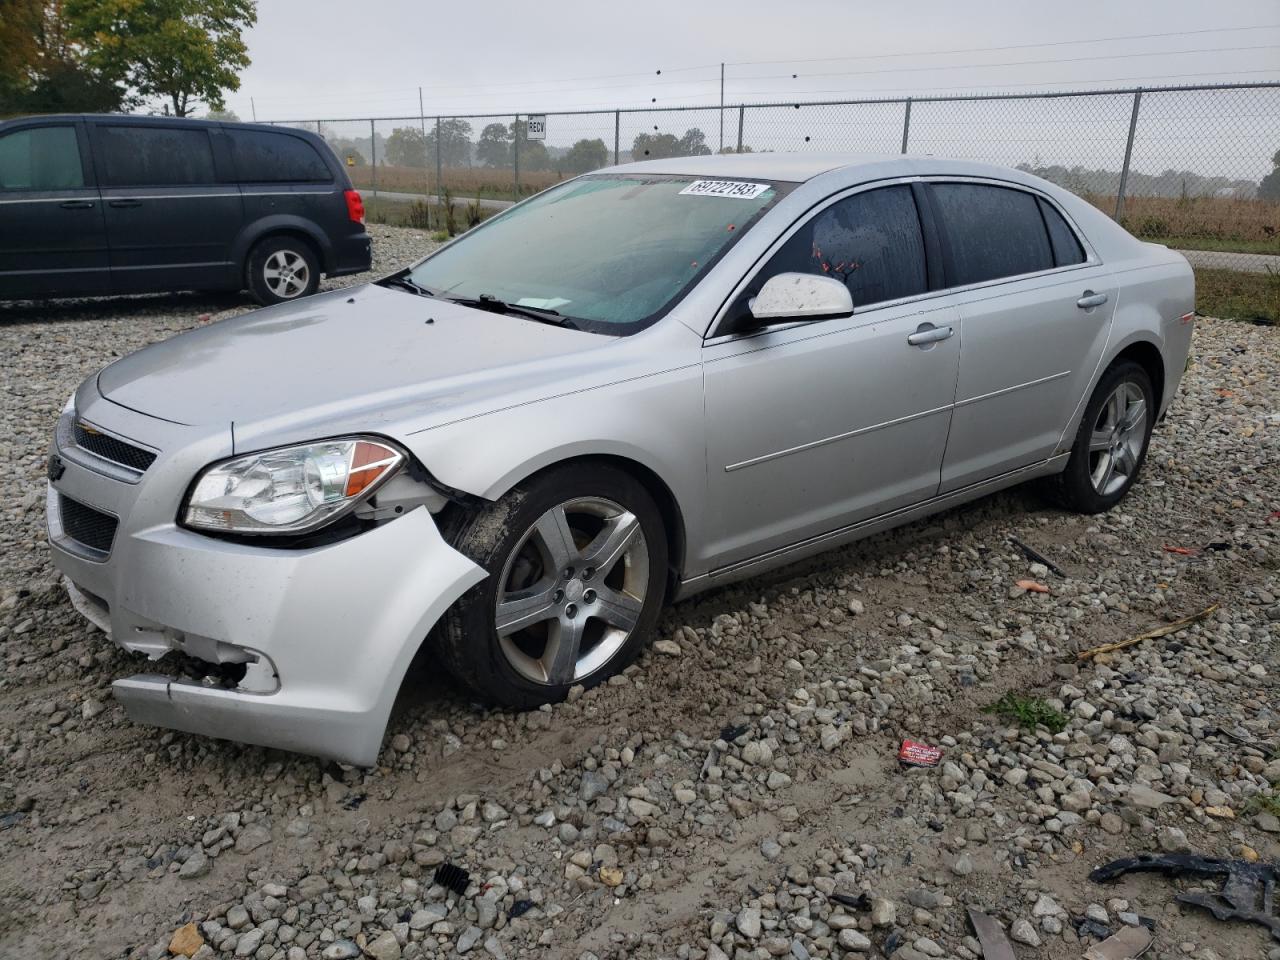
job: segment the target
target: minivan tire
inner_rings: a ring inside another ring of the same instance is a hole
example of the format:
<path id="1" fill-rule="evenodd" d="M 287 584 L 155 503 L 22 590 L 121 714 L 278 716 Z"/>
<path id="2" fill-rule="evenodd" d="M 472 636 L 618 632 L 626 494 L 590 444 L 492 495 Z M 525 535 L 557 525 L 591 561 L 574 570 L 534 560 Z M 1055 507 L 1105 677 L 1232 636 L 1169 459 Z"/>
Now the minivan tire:
<path id="1" fill-rule="evenodd" d="M 443 619 L 434 644 L 448 672 L 484 702 L 523 710 L 563 700 L 573 686 L 592 687 L 628 667 L 652 638 L 664 602 L 668 567 L 667 537 L 661 513 L 647 489 L 629 473 L 607 464 L 569 464 L 542 472 L 478 511 L 462 509 L 444 524 L 447 540 L 489 574 L 452 606 Z M 517 618 L 526 626 L 501 630 L 499 603 L 524 602 L 539 594 L 540 613 Z M 560 520 L 573 541 L 557 565 L 540 532 L 551 516 Z M 568 653 L 561 659 L 556 656 L 563 642 Z"/>
<path id="2" fill-rule="evenodd" d="M 1126 360 L 1114 364 L 1105 371 L 1090 398 L 1079 426 L 1065 470 L 1056 476 L 1046 478 L 1044 491 L 1050 500 L 1065 509 L 1084 514 L 1094 514 L 1108 511 L 1125 497 L 1139 475 L 1145 460 L 1156 415 L 1156 400 L 1150 377 L 1142 365 Z M 1137 410 L 1136 403 L 1140 398 L 1142 406 L 1141 420 L 1126 432 L 1122 423 L 1112 427 L 1104 409 L 1117 395 L 1128 400 L 1130 411 Z M 1105 435 L 1110 430 L 1115 445 L 1109 449 L 1099 449 Z M 1110 474 L 1106 471 L 1107 457 L 1121 457 Z M 1099 490 L 1099 473 L 1105 474 L 1104 489 Z"/>
<path id="3" fill-rule="evenodd" d="M 285 302 L 290 302 L 315 293 L 320 283 L 320 263 L 312 245 L 306 241 L 289 234 L 264 238 L 254 246 L 247 260 L 246 277 L 248 288 L 257 302 L 265 306 Z"/>

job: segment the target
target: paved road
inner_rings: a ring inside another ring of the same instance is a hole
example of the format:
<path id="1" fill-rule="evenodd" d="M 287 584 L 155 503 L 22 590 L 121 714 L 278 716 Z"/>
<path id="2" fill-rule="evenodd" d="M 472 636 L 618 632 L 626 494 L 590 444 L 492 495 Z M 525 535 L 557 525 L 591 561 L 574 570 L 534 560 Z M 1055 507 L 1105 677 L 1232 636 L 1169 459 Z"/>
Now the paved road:
<path id="1" fill-rule="evenodd" d="M 1207 268 L 1215 268 L 1257 273 L 1272 272 L 1280 273 L 1280 256 L 1250 253 L 1189 250 L 1179 250 L 1194 267 Z"/>
<path id="2" fill-rule="evenodd" d="M 436 195 L 426 194 L 386 191 L 379 189 L 376 194 L 377 198 L 405 202 L 416 201 L 439 202 Z M 483 208 L 498 210 L 505 209 L 513 205 L 515 201 L 485 198 L 480 198 L 480 204 Z M 474 202 L 475 198 L 455 196 L 453 200 L 456 205 L 464 205 Z M 371 202 L 376 193 L 371 188 L 359 188 L 362 195 Z"/>

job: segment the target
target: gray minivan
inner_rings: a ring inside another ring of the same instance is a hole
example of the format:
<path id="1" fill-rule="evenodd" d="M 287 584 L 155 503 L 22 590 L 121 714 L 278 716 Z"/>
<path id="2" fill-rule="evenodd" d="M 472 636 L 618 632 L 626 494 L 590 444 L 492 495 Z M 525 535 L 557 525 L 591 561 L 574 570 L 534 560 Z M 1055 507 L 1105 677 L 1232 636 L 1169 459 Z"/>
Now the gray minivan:
<path id="1" fill-rule="evenodd" d="M 363 203 L 336 156 L 319 135 L 298 129 L 162 117 L 110 115 L 58 115 L 20 118 L 0 123 L 0 299 L 90 296 L 192 290 L 248 290 L 263 304 L 293 300 L 316 291 L 321 275 L 337 276 L 370 270 L 372 246 L 364 225 Z"/>

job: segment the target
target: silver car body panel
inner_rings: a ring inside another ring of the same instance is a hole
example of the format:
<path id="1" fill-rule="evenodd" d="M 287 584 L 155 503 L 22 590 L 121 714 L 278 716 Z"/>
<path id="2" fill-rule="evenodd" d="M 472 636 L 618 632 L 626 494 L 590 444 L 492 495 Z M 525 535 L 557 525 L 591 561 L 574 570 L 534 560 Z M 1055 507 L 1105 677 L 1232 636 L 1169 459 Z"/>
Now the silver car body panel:
<path id="1" fill-rule="evenodd" d="M 443 540 L 424 507 L 347 540 L 312 549 L 286 550 L 205 537 L 177 526 L 178 509 L 195 476 L 206 464 L 235 454 L 351 433 L 379 434 L 401 444 L 445 488 L 493 501 L 542 468 L 578 457 L 609 457 L 662 487 L 676 511 L 672 562 L 678 597 L 756 573 L 1062 467 L 1091 390 L 1111 360 L 1130 347 L 1158 351 L 1164 370 L 1161 413 L 1175 393 L 1191 341 L 1192 273 L 1180 254 L 1137 241 L 1088 203 L 1029 174 L 975 163 L 911 157 L 862 158 L 770 154 L 649 161 L 616 169 L 795 183 L 659 322 L 626 338 L 580 332 L 365 284 L 215 323 L 123 358 L 80 386 L 74 414 L 110 434 L 158 452 L 154 463 L 130 483 L 63 440 L 53 447 L 66 466 L 50 487 L 50 539 L 78 606 L 108 627 L 116 643 L 154 657 L 176 650 L 206 658 L 253 659 L 241 687 L 227 691 L 148 676 L 122 683 L 117 692 L 133 714 L 149 723 L 372 763 L 404 669 L 441 613 L 485 574 Z M 781 324 L 746 334 L 725 333 L 721 323 L 730 302 L 785 238 L 827 203 L 868 186 L 974 178 L 1029 190 L 1051 202 L 1077 230 L 1087 250 L 1086 263 L 857 309 L 850 317 Z M 114 543 L 105 559 L 79 551 L 60 529 L 56 496 L 69 496 L 119 520 Z M 911 346 L 908 335 L 947 328 L 950 335 Z M 1107 294 L 1106 303 L 1085 310 L 1075 304 L 1087 292 Z"/>

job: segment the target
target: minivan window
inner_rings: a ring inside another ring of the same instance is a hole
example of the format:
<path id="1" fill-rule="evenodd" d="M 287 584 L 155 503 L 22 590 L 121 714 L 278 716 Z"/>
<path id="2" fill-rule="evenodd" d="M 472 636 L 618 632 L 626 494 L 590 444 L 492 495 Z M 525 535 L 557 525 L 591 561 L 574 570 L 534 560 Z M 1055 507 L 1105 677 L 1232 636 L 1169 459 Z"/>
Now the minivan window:
<path id="1" fill-rule="evenodd" d="M 83 171 L 75 127 L 66 125 L 22 129 L 0 136 L 0 190 L 55 190 L 80 188 L 84 186 Z"/>
<path id="2" fill-rule="evenodd" d="M 208 133 L 202 129 L 124 125 L 100 125 L 97 129 L 100 161 L 103 165 L 103 185 L 113 187 L 201 185 L 215 184 L 214 164 Z"/>
<path id="3" fill-rule="evenodd" d="M 849 289 L 855 308 L 924 293 L 928 288 L 924 243 L 918 212 L 909 186 L 898 185 L 860 192 L 836 202 L 817 214 L 783 245 L 753 281 L 745 297 L 754 296 L 769 278 L 785 271 L 828 275 L 843 282 Z"/>
<path id="4" fill-rule="evenodd" d="M 1041 197 L 1039 203 L 1050 238 L 1055 264 L 1061 266 L 1083 263 L 1086 258 L 1082 247 L 1075 234 L 1055 207 Z"/>
<path id="5" fill-rule="evenodd" d="M 1049 269 L 1055 265 L 1046 228 L 1033 194 L 1017 189 L 973 183 L 935 183 L 932 188 L 943 227 L 949 240 L 954 274 L 947 279 L 951 286 L 960 286 Z"/>
<path id="6" fill-rule="evenodd" d="M 314 147 L 304 139 L 284 133 L 261 131 L 229 130 L 234 161 L 239 180 L 246 182 L 331 182 L 332 174 Z"/>

